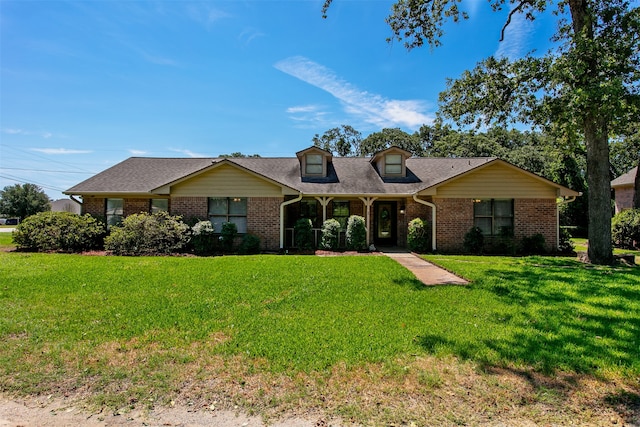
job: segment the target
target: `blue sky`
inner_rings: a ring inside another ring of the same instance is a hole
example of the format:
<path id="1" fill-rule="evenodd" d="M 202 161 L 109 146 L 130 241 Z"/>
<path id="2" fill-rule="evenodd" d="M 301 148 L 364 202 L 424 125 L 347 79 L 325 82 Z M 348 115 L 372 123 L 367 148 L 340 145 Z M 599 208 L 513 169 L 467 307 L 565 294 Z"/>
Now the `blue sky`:
<path id="1" fill-rule="evenodd" d="M 505 42 L 498 43 L 507 11 L 492 13 L 487 0 L 464 1 L 471 20 L 447 26 L 443 46 L 432 51 L 428 46 L 408 52 L 400 42 L 386 43 L 391 32 L 385 21 L 393 1 L 335 0 L 325 20 L 321 15 L 322 0 L 184 1 L 58 1 L 0 0 L 0 188 L 17 183 L 35 182 L 53 199 L 64 197 L 61 191 L 131 156 L 170 157 L 213 157 L 233 151 L 270 157 L 289 156 L 311 145 L 313 136 L 346 123 L 366 135 L 391 126 L 411 132 L 432 121 L 436 112 L 438 95 L 446 86 L 446 78 L 455 78 L 489 55 L 519 56 L 533 49 L 545 52 L 556 24 L 553 19 L 540 19 L 532 23 L 516 18 L 509 27 Z"/>

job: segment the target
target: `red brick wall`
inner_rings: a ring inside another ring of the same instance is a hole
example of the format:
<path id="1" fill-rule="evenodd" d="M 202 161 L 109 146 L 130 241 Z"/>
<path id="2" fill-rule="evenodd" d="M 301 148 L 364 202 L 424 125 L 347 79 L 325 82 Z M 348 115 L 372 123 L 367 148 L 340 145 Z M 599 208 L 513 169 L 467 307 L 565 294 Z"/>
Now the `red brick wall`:
<path id="1" fill-rule="evenodd" d="M 464 250 L 463 246 L 464 236 L 474 224 L 474 213 L 472 200 L 467 198 L 463 199 L 441 198 L 443 199 L 433 199 L 436 206 L 436 219 L 437 223 L 436 232 L 436 239 L 437 251 L 444 252 L 461 252 Z"/>
<path id="2" fill-rule="evenodd" d="M 125 217 L 133 214 L 137 214 L 143 212 L 149 213 L 150 207 L 150 199 L 146 198 L 125 198 L 123 208 L 123 213 Z"/>
<path id="3" fill-rule="evenodd" d="M 408 226 L 410 221 L 416 218 L 420 218 L 427 221 L 431 224 L 432 222 L 432 215 L 430 207 L 420 203 L 415 202 L 412 198 L 408 198 L 405 200 L 399 202 L 398 211 L 398 246 L 405 247 L 407 246 L 407 240 Z M 404 215 L 400 213 L 400 208 L 404 205 L 406 210 Z M 422 199 L 431 202 L 430 198 L 424 198 Z"/>
<path id="4" fill-rule="evenodd" d="M 437 244 L 437 250 L 443 252 L 464 252 L 463 244 L 464 236 L 474 224 L 473 203 L 471 199 L 450 199 L 434 199 L 437 207 L 437 226 L 436 230 Z M 517 240 L 539 233 L 543 235 L 548 249 L 555 250 L 557 241 L 557 216 L 556 212 L 557 206 L 554 199 L 515 199 L 514 204 L 514 235 Z"/>
<path id="5" fill-rule="evenodd" d="M 259 237 L 261 242 L 261 248 L 265 250 L 278 250 L 280 243 L 280 205 L 284 200 L 284 198 L 263 197 L 252 197 L 248 199 L 247 226 L 248 232 Z"/>
<path id="6" fill-rule="evenodd" d="M 95 217 L 104 217 L 105 213 L 105 198 L 92 198 L 86 197 L 88 198 L 83 198 L 82 209 L 82 214 L 89 214 Z"/>
<path id="7" fill-rule="evenodd" d="M 182 216 L 183 220 L 187 221 L 193 218 L 196 218 L 202 221 L 208 220 L 208 197 L 176 197 L 171 199 L 170 206 L 171 204 L 170 213 L 173 215 L 178 215 Z"/>
<path id="8" fill-rule="evenodd" d="M 529 237 L 539 233 L 544 236 L 546 244 L 548 250 L 555 250 L 557 243 L 557 234 L 558 230 L 557 217 L 557 205 L 555 199 L 516 199 L 514 202 L 514 232 L 515 238 L 519 240 L 523 237 Z"/>
<path id="9" fill-rule="evenodd" d="M 615 188 L 615 212 L 617 213 L 623 210 L 632 208 L 633 205 L 634 187 L 624 187 L 620 188 Z"/>

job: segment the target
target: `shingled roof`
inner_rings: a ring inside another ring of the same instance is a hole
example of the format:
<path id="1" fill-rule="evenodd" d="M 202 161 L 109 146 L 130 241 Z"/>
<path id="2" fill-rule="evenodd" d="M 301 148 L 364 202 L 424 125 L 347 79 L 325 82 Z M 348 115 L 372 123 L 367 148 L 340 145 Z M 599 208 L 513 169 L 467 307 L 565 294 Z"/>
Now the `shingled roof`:
<path id="1" fill-rule="evenodd" d="M 635 183 L 635 178 L 637 171 L 637 166 L 626 173 L 617 178 L 611 182 L 611 186 L 614 187 L 633 186 Z"/>
<path id="2" fill-rule="evenodd" d="M 302 178 L 299 159 L 295 157 L 281 158 L 161 158 L 131 157 L 68 189 L 63 193 L 73 195 L 103 194 L 118 195 L 149 195 L 159 188 L 191 176 L 195 176 L 223 162 L 251 171 L 272 181 L 307 195 L 411 195 L 437 185 L 490 163 L 503 161 L 491 157 L 471 158 L 410 158 L 406 160 L 407 177 L 383 178 L 369 158 L 357 157 L 333 157 L 329 175 L 324 178 Z M 560 187 L 549 180 L 548 183 Z"/>

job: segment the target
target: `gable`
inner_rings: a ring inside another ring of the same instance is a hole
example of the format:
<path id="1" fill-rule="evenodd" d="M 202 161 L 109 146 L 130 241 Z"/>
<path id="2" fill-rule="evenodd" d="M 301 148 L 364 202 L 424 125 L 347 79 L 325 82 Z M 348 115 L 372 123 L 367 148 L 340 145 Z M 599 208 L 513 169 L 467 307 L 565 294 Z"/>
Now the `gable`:
<path id="1" fill-rule="evenodd" d="M 208 197 L 226 197 L 230 196 L 247 197 L 274 197 L 283 195 L 283 188 L 265 179 L 246 171 L 228 164 L 222 164 L 222 165 L 175 184 L 171 186 L 171 196 Z"/>
<path id="2" fill-rule="evenodd" d="M 496 162 L 453 179 L 426 191 L 424 194 L 436 195 L 440 197 L 455 198 L 555 198 L 559 196 L 559 189 L 546 180 L 537 177 L 517 168 L 501 162 Z"/>

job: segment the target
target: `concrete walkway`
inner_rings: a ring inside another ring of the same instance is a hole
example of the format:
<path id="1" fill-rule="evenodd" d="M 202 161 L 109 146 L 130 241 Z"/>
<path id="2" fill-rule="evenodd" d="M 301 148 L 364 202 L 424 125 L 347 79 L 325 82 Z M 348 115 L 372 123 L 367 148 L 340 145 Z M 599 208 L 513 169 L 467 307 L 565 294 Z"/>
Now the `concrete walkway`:
<path id="1" fill-rule="evenodd" d="M 447 284 L 448 285 L 465 285 L 470 282 L 453 274 L 411 253 L 390 251 L 381 251 L 385 255 L 393 259 L 413 273 L 417 279 L 430 286 Z"/>

